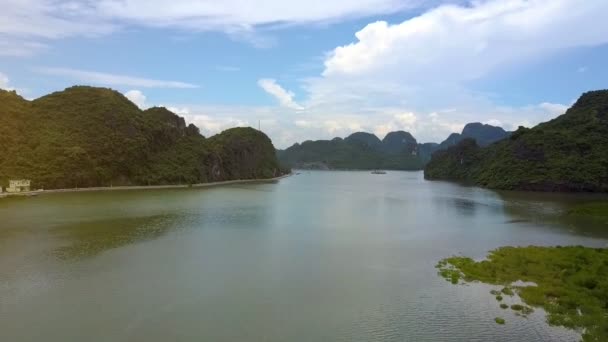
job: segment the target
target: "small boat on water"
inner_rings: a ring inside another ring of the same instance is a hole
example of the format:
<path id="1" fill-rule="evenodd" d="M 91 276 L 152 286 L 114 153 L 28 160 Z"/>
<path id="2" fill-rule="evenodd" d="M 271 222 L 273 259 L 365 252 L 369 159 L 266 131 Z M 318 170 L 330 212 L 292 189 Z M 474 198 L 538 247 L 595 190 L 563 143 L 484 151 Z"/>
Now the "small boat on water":
<path id="1" fill-rule="evenodd" d="M 373 174 L 386 174 L 386 172 L 381 170 L 374 170 L 370 173 Z"/>

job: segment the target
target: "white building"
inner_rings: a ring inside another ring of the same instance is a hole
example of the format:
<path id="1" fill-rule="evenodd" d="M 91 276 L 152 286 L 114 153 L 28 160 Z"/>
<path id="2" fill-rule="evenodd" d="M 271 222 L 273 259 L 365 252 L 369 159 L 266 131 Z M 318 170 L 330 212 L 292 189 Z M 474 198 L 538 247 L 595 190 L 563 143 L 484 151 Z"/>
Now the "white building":
<path id="1" fill-rule="evenodd" d="M 29 180 L 10 180 L 9 183 L 9 187 L 5 190 L 9 193 L 29 192 L 30 190 L 30 185 L 31 181 Z"/>

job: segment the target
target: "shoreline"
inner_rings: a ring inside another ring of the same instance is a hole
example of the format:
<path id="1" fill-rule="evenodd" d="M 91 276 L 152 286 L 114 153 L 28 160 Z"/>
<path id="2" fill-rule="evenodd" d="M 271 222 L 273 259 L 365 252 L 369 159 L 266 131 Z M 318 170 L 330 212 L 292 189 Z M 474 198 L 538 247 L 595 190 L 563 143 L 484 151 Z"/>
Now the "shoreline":
<path id="1" fill-rule="evenodd" d="M 175 189 L 200 188 L 237 184 L 254 183 L 260 183 L 273 182 L 293 175 L 293 173 L 289 173 L 278 177 L 263 179 L 241 179 L 203 183 L 188 185 L 175 184 L 173 185 L 160 185 L 138 186 L 127 186 L 105 187 L 74 188 L 70 189 L 62 189 L 40 190 L 17 193 L 0 193 L 0 199 L 11 197 L 28 197 L 49 194 L 65 193 L 84 192 L 120 191 L 141 190 L 152 190 Z"/>

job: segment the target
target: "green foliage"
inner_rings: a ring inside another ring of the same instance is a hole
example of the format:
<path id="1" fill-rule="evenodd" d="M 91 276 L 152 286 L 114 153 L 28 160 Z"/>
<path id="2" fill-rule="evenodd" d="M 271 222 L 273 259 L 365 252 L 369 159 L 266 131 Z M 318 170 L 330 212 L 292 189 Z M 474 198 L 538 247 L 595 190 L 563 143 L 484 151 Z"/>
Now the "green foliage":
<path id="1" fill-rule="evenodd" d="M 585 93 L 564 115 L 530 129 L 520 128 L 508 138 L 483 148 L 478 147 L 465 140 L 443 153 L 436 152 L 425 170 L 425 178 L 430 179 L 441 179 L 468 182 L 491 188 L 514 190 L 555 191 L 585 191 L 604 192 L 608 191 L 608 90 Z"/>
<path id="2" fill-rule="evenodd" d="M 153 108 L 142 111 L 121 94 L 109 89 L 78 86 L 48 95 L 30 102 L 11 92 L 0 91 L 0 145 L 4 149 L 0 155 L 0 185 L 6 186 L 9 179 L 31 178 L 33 187 L 49 189 L 100 186 L 129 185 L 191 184 L 239 178 L 269 178 L 280 173 L 272 144 L 264 134 L 250 128 L 245 128 L 225 132 L 206 140 L 194 125 L 186 126 L 184 119 L 164 108 Z"/>
<path id="3" fill-rule="evenodd" d="M 597 249 L 581 247 L 531 247 L 503 247 L 490 252 L 487 259 L 479 262 L 465 257 L 453 257 L 442 260 L 438 264 L 439 274 L 450 281 L 452 273 L 458 273 L 460 277 L 466 281 L 478 281 L 495 285 L 506 285 L 505 289 L 510 289 L 510 285 L 518 281 L 531 282 L 537 286 L 525 286 L 517 287 L 517 291 L 525 305 L 515 304 L 510 307 L 524 317 L 534 312 L 530 306 L 542 307 L 548 314 L 547 318 L 549 323 L 583 331 L 583 341 L 608 341 L 608 249 Z"/>
<path id="4" fill-rule="evenodd" d="M 498 295 L 495 297 L 497 301 L 502 301 L 503 299 L 504 298 L 500 295 Z"/>
<path id="5" fill-rule="evenodd" d="M 508 309 L 509 307 L 507 304 L 503 303 L 501 303 L 500 306 L 501 309 Z"/>
<path id="6" fill-rule="evenodd" d="M 500 317 L 496 317 L 495 320 L 496 323 L 502 325 L 504 325 L 506 323 L 505 319 Z"/>

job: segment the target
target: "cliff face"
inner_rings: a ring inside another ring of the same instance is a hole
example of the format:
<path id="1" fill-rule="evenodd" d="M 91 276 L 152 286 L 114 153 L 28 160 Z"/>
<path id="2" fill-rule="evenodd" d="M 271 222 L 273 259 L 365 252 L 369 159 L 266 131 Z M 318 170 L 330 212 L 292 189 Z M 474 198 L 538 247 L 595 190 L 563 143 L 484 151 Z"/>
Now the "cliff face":
<path id="1" fill-rule="evenodd" d="M 468 138 L 474 139 L 479 146 L 484 147 L 508 137 L 511 133 L 504 130 L 503 128 L 481 123 L 468 123 L 463 129 L 461 133 L 453 133 L 445 140 L 441 143 L 438 149 L 446 149 L 457 144 L 461 141 Z"/>
<path id="2" fill-rule="evenodd" d="M 122 185 L 184 184 L 241 178 L 267 178 L 279 174 L 278 165 L 271 142 L 263 133 L 246 128 L 230 130 L 208 139 L 202 136 L 195 125 L 186 126 L 184 119 L 164 108 L 153 108 L 142 111 L 121 94 L 109 89 L 86 87 L 73 87 L 29 102 L 12 92 L 0 91 L 0 142 L 4 151 L 0 155 L 0 184 L 5 185 L 9 178 L 30 178 L 35 188 L 61 188 Z"/>
<path id="3" fill-rule="evenodd" d="M 269 178 L 280 176 L 282 172 L 279 166 L 276 156 L 274 147 L 268 137 L 261 132 L 251 128 L 232 128 L 208 139 L 212 151 L 211 158 L 213 159 L 210 176 L 212 181 L 236 179 L 246 179 Z"/>
<path id="4" fill-rule="evenodd" d="M 566 113 L 550 121 L 529 129 L 521 127 L 508 138 L 484 148 L 472 147 L 463 142 L 444 153 L 436 153 L 425 169 L 425 178 L 430 179 L 445 179 L 469 182 L 490 188 L 539 191 L 600 192 L 608 192 L 608 90 L 586 92 Z M 457 164 L 453 162 L 464 155 L 469 163 Z"/>

